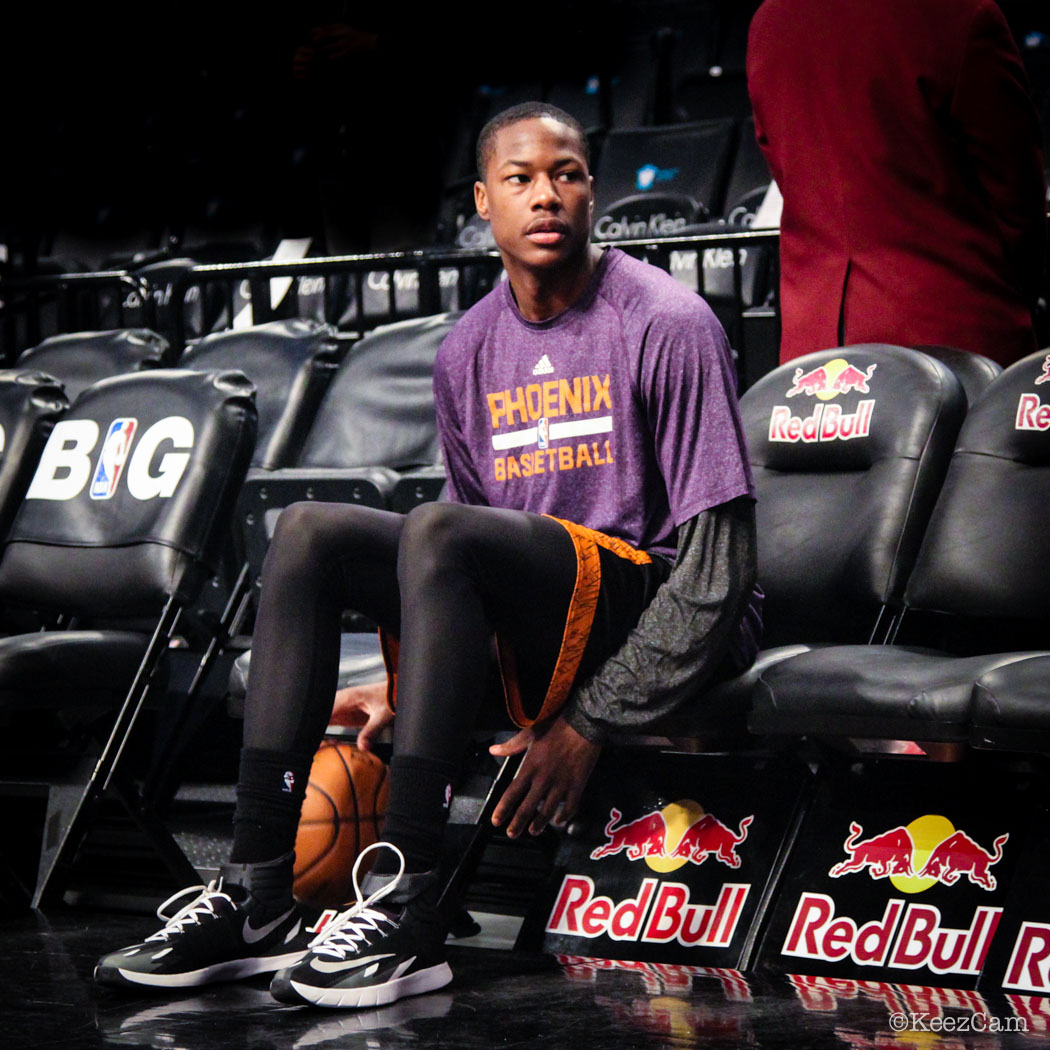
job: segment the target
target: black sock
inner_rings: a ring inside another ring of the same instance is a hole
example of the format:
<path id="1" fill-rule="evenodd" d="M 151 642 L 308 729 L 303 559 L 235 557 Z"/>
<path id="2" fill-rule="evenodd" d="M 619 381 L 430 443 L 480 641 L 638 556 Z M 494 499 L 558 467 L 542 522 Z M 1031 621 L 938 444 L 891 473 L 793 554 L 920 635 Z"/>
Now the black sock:
<path id="1" fill-rule="evenodd" d="M 390 764 L 390 790 L 384 822 L 382 839 L 398 847 L 405 856 L 405 871 L 411 873 L 428 871 L 436 867 L 440 859 L 442 841 L 451 803 L 452 786 L 457 770 L 456 764 L 428 759 L 394 755 Z M 393 874 L 398 868 L 396 857 L 389 851 L 377 851 L 376 862 L 371 870 L 377 874 Z"/>
<path id="2" fill-rule="evenodd" d="M 308 756 L 296 753 L 243 748 L 241 755 L 234 824 L 234 837 L 230 861 L 237 864 L 269 861 L 279 857 L 293 849 L 313 756 Z"/>

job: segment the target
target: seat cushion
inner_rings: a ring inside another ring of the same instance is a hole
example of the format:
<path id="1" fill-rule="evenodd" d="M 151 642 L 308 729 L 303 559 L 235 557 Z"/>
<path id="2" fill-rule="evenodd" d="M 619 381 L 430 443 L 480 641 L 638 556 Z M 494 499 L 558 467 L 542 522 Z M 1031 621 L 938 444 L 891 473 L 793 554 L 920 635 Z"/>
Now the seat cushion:
<path id="1" fill-rule="evenodd" d="M 937 741 L 965 740 L 968 736 L 974 683 L 983 673 L 1036 654 L 1023 652 L 961 657 L 923 649 L 893 646 L 829 646 L 780 661 L 762 673 L 754 693 L 749 726 L 753 732 Z"/>
<path id="2" fill-rule="evenodd" d="M 114 704 L 122 700 L 131 684 L 149 644 L 150 635 L 138 632 L 110 630 L 72 630 L 43 632 L 0 638 L 0 708 L 10 710 L 44 707 L 61 708 L 98 703 L 100 697 L 111 697 Z"/>
<path id="3" fill-rule="evenodd" d="M 1044 752 L 1050 750 L 1050 653 L 1045 653 L 1030 659 L 1013 662 L 990 671 L 977 679 L 974 689 L 971 741 L 975 746 L 1012 750 Z"/>

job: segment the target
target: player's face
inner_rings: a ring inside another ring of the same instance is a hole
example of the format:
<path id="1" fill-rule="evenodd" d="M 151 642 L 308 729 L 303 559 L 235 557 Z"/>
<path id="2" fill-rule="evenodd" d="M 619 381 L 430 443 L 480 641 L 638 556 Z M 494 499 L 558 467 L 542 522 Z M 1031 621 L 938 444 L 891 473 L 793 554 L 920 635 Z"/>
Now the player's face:
<path id="1" fill-rule="evenodd" d="M 590 237 L 593 206 L 592 180 L 580 140 L 570 128 L 548 117 L 520 121 L 497 132 L 483 182 L 475 184 L 475 199 L 479 215 L 490 222 L 494 238 L 507 263 L 515 262 L 530 268 L 553 268 L 585 257 Z"/>

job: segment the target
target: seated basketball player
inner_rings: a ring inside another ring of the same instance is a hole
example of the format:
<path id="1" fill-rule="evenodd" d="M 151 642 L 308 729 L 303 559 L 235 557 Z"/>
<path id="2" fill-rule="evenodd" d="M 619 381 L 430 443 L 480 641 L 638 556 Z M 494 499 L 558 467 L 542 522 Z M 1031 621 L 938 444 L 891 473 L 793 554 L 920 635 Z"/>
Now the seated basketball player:
<path id="1" fill-rule="evenodd" d="M 436 363 L 434 389 L 451 499 L 400 515 L 347 505 L 298 504 L 282 512 L 266 562 L 253 648 L 231 859 L 215 882 L 144 942 L 103 957 L 95 973 L 106 984 L 179 987 L 278 969 L 270 989 L 281 1002 L 365 1007 L 441 987 L 452 978 L 443 952 L 448 926 L 438 911 L 436 867 L 460 759 L 486 693 L 494 637 L 509 711 L 522 730 L 495 753 L 525 753 L 518 774 L 492 814 L 512 837 L 570 820 L 608 732 L 647 730 L 701 695 L 705 682 L 744 669 L 756 652 L 760 621 L 751 476 L 737 411 L 734 372 L 724 332 L 703 300 L 656 268 L 590 243 L 593 196 L 585 136 L 575 120 L 550 106 L 530 103 L 498 115 L 480 135 L 476 209 L 490 223 L 509 279 L 468 312 L 445 340 Z M 372 617 L 396 649 L 396 715 L 360 694 L 366 739 L 393 717 L 391 786 L 382 846 L 354 904 L 309 943 L 308 923 L 292 896 L 293 844 L 311 762 L 332 713 L 342 611 L 350 607 Z"/>

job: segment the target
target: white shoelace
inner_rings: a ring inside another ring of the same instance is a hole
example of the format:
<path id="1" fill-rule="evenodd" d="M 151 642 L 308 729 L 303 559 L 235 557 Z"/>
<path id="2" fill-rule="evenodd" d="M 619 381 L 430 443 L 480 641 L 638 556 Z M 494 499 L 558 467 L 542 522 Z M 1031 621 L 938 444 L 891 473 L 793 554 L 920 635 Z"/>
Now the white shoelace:
<path id="1" fill-rule="evenodd" d="M 167 924 L 160 930 L 146 938 L 146 941 L 162 940 L 166 941 L 170 935 L 182 933 L 187 925 L 194 924 L 199 925 L 201 918 L 205 916 L 216 916 L 215 904 L 220 898 L 234 906 L 232 898 L 222 891 L 222 878 L 220 877 L 207 885 L 191 886 L 178 891 L 161 904 L 157 910 L 157 917 Z M 164 912 L 174 902 L 192 892 L 197 892 L 197 896 L 169 918 Z"/>
<path id="2" fill-rule="evenodd" d="M 352 884 L 357 899 L 355 903 L 339 914 L 315 937 L 310 946 L 311 950 L 341 960 L 351 953 L 356 953 L 360 944 L 367 944 L 367 932 L 380 930 L 379 923 L 391 923 L 390 917 L 371 906 L 395 890 L 405 869 L 405 858 L 399 849 L 392 844 L 380 841 L 372 844 L 359 854 L 352 871 Z M 396 876 L 365 899 L 358 881 L 358 872 L 363 858 L 376 849 L 391 849 L 398 857 L 399 869 Z"/>

